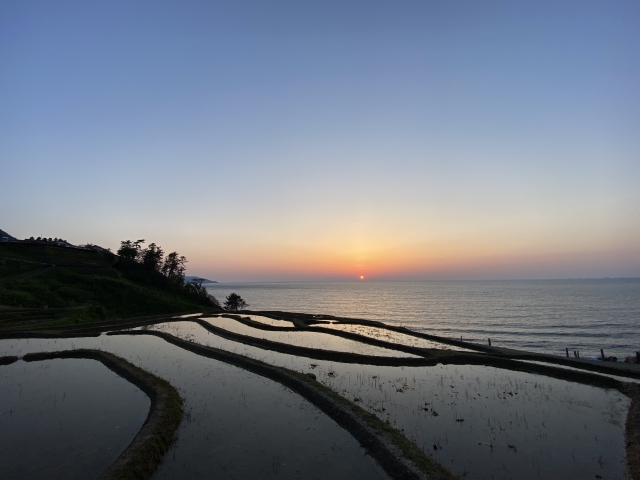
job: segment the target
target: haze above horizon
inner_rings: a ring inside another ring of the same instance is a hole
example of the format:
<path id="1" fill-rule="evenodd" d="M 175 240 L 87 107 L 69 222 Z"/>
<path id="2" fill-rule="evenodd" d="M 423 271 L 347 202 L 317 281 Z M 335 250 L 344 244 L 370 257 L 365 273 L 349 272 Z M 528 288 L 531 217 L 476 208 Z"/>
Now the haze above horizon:
<path id="1" fill-rule="evenodd" d="M 0 189 L 3 207 L 0 228 L 19 238 L 42 235 L 117 249 L 121 240 L 145 238 L 189 258 L 188 274 L 224 281 L 273 281 L 343 279 L 498 279 L 640 277 L 640 3 L 629 1 L 571 1 L 563 2 L 257 2 L 135 2 L 26 1 L 0 3 Z"/>

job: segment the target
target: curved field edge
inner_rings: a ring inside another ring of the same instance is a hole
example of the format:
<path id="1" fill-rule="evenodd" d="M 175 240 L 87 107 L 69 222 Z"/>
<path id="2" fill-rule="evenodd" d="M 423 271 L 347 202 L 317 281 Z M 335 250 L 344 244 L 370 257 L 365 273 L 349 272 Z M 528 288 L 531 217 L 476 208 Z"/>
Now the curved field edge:
<path id="1" fill-rule="evenodd" d="M 625 424 L 626 457 L 630 480 L 640 480 L 640 385 L 629 383 L 587 372 L 566 370 L 552 366 L 522 363 L 501 357 L 468 353 L 469 354 L 443 355 L 432 364 L 481 365 L 509 370 L 542 375 L 562 380 L 574 382 L 606 389 L 615 389 L 630 398 L 631 402 Z M 260 365 L 259 370 L 280 370 L 298 378 L 322 391 L 327 391 L 327 395 L 334 397 L 336 402 L 344 402 L 354 414 L 362 418 L 375 418 L 375 425 L 397 434 L 393 441 L 397 448 L 404 444 L 400 458 L 409 459 L 418 467 L 425 457 L 428 462 L 420 471 L 425 472 L 428 465 L 436 462 L 396 430 L 389 427 L 374 415 L 353 404 L 323 385 L 309 379 L 303 374 L 280 367 L 276 367 L 239 355 L 183 340 L 167 333 L 155 331 L 121 331 L 108 333 L 108 335 L 152 335 L 162 338 L 168 342 L 196 353 L 225 361 L 283 383 L 307 398 L 328 414 L 351 433 L 369 451 L 367 444 L 354 432 L 309 397 L 303 392 L 279 379 L 252 369 L 251 365 Z M 371 455 L 378 460 L 393 478 L 422 478 L 403 475 L 394 475 L 392 471 L 388 470 L 375 451 L 370 450 Z M 342 361 L 342 354 L 336 352 L 331 360 Z M 381 357 L 381 364 L 390 359 Z M 425 478 L 456 478 L 454 477 L 430 477 Z M 391 366 L 396 362 L 390 362 Z"/>
<path id="2" fill-rule="evenodd" d="M 579 358 L 568 358 L 549 354 L 528 352 L 495 346 L 484 345 L 411 330 L 405 327 L 392 325 L 380 321 L 323 315 L 276 311 L 247 311 L 239 312 L 243 315 L 258 315 L 278 320 L 287 320 L 302 328 L 312 325 L 320 326 L 329 321 L 345 324 L 360 325 L 374 327 L 444 344 L 460 347 L 495 356 L 524 360 L 542 361 L 547 363 L 566 366 L 596 372 L 640 379 L 640 366 L 619 362 L 596 362 Z M 243 323 L 248 324 L 245 319 Z"/>
<path id="3" fill-rule="evenodd" d="M 626 394 L 631 398 L 631 403 L 625 424 L 626 454 L 629 476 L 633 480 L 640 480 L 640 387 L 635 386 L 635 388 Z"/>
<path id="4" fill-rule="evenodd" d="M 297 327 L 278 327 L 264 324 L 252 320 L 248 317 L 243 317 L 238 315 L 220 314 L 218 317 L 230 318 L 246 326 L 265 331 L 288 332 L 297 332 L 306 331 L 306 332 L 327 334 L 370 345 L 394 350 L 423 357 L 427 357 L 431 356 L 430 350 L 418 347 L 414 347 L 392 342 L 371 338 L 367 336 L 344 331 L 324 329 L 309 329 Z M 204 316 L 202 318 L 212 318 Z"/>
<path id="5" fill-rule="evenodd" d="M 449 480 L 458 478 L 426 454 L 397 430 L 388 425 L 375 416 L 316 381 L 311 376 L 281 367 L 274 366 L 248 357 L 186 341 L 163 332 L 151 331 L 121 331 L 108 333 L 111 335 L 152 335 L 193 353 L 218 360 L 239 367 L 277 382 L 289 388 L 306 399 L 343 427 L 355 438 L 392 478 L 412 480 Z"/>
<path id="6" fill-rule="evenodd" d="M 347 324 L 357 324 L 376 327 L 405 334 L 415 337 L 466 348 L 487 354 L 495 358 L 542 361 L 546 363 L 572 367 L 583 370 L 640 379 L 640 368 L 633 369 L 631 364 L 607 362 L 593 362 L 589 360 L 559 357 L 552 355 L 535 353 L 476 344 L 413 331 L 403 327 L 397 327 L 376 321 L 329 316 L 275 311 L 241 311 L 242 315 L 261 315 L 271 318 L 291 321 L 298 327 L 293 330 L 304 331 L 311 324 L 320 324 L 329 319 Z M 172 313 L 124 319 L 116 319 L 100 322 L 32 329 L 14 328 L 0 332 L 0 339 L 43 338 L 64 338 L 98 336 L 105 331 L 139 327 L 159 323 L 163 321 L 193 321 L 193 319 L 184 319 L 176 318 L 177 315 L 197 313 L 194 311 L 185 311 L 178 314 Z M 405 352 L 417 354 L 432 360 L 441 361 L 441 357 L 452 354 L 442 350 L 416 349 L 421 351 Z M 377 346 L 397 350 L 398 344 L 376 340 Z M 352 333 L 351 339 L 371 344 L 366 337 Z M 227 314 L 223 316 L 237 320 L 242 316 Z M 240 322 L 254 327 L 256 322 L 243 320 Z M 283 327 L 274 327 L 279 330 Z M 203 312 L 203 317 L 208 316 Z M 235 341 L 240 341 L 236 336 Z M 260 327 L 265 330 L 271 329 Z"/>
<path id="7" fill-rule="evenodd" d="M 620 390 L 624 388 L 625 382 L 586 371 L 561 369 L 551 365 L 526 363 L 516 361 L 509 355 L 490 355 L 468 352 L 423 349 L 425 353 L 429 352 L 429 357 L 418 358 L 374 356 L 297 346 L 235 333 L 213 326 L 201 319 L 180 319 L 176 321 L 198 324 L 209 332 L 222 338 L 265 350 L 286 354 L 301 356 L 312 359 L 334 361 L 344 363 L 362 364 L 384 366 L 396 366 L 417 367 L 434 366 L 438 364 L 481 365 L 529 373 L 540 374 L 562 380 L 566 380 L 603 388 L 612 388 Z M 128 331 L 128 333 L 138 333 L 142 331 Z M 394 344 L 388 343 L 390 350 Z M 515 357 L 518 361 L 522 357 Z"/>
<path id="8" fill-rule="evenodd" d="M 23 360 L 28 362 L 55 359 L 89 359 L 98 361 L 115 373 L 140 388 L 151 400 L 149 412 L 144 424 L 128 447 L 121 454 L 103 473 L 99 478 L 105 480 L 149 479 L 163 459 L 165 454 L 176 439 L 176 433 L 183 415 L 182 401 L 176 389 L 166 381 L 112 354 L 98 350 L 82 349 L 54 352 L 31 353 L 24 356 Z"/>
<path id="9" fill-rule="evenodd" d="M 631 398 L 631 402 L 625 425 L 626 455 L 630 478 L 640 480 L 640 386 L 586 372 L 572 371 L 556 368 L 550 365 L 538 365 L 515 362 L 504 357 L 472 354 L 441 355 L 434 363 L 451 364 L 470 364 L 483 365 L 517 371 L 540 374 L 556 378 L 599 387 L 616 389 Z M 222 353 L 224 358 L 219 359 L 228 363 L 236 364 L 232 361 L 228 361 L 228 357 L 241 358 L 255 364 L 262 363 L 238 355 L 199 345 L 177 338 L 163 332 L 145 331 L 122 331 L 109 333 L 135 335 L 144 334 L 153 335 L 164 339 L 169 342 L 199 354 L 213 358 L 217 358 L 211 351 Z M 327 395 L 335 397 L 337 402 L 346 402 L 354 412 L 358 412 L 364 418 L 375 417 L 376 425 L 395 433 L 396 437 L 394 441 L 395 445 L 404 445 L 403 450 L 406 457 L 415 458 L 415 463 L 419 463 L 422 457 L 427 456 L 401 434 L 382 423 L 379 419 L 327 389 Z M 0 357 L 0 364 L 14 362 L 18 357 Z M 327 388 L 316 382 L 312 382 L 320 391 Z M 155 323 L 151 317 L 147 317 L 144 323 L 149 324 Z M 298 372 L 288 371 L 294 376 L 301 376 Z M 263 364 L 268 368 L 275 369 L 279 368 Z M 88 331 L 83 333 L 77 336 L 87 336 Z M 302 380 L 310 382 L 304 375 Z M 415 478 L 401 476 L 395 478 Z M 49 338 L 54 337 L 53 333 L 49 334 Z M 427 457 L 430 462 L 434 462 L 431 458 Z M 25 335 L 26 338 L 34 335 Z M 341 356 L 337 352 L 336 357 Z"/>

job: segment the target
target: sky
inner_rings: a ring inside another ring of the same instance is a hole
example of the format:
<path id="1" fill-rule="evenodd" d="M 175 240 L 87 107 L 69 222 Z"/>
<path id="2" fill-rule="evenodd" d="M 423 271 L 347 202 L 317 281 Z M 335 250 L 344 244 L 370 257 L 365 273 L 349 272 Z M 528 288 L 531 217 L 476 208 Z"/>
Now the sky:
<path id="1" fill-rule="evenodd" d="M 0 5 L 0 228 L 17 237 L 61 237 L 75 244 L 92 243 L 116 250 L 123 239 L 146 239 L 188 257 L 188 273 L 222 281 L 347 280 L 364 276 L 366 280 L 558 278 L 640 276 L 640 4 L 636 1 L 294 1 L 112 1 L 108 2 L 8 0 Z"/>

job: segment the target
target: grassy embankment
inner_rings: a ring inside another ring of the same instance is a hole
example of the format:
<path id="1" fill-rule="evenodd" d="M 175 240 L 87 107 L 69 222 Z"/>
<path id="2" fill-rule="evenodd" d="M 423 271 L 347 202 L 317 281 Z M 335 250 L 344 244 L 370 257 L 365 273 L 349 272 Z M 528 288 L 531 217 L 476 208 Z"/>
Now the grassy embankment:
<path id="1" fill-rule="evenodd" d="M 0 329 L 25 329 L 94 322 L 118 318 L 126 318 L 192 311 L 220 311 L 207 300 L 189 293 L 185 288 L 169 280 L 159 273 L 147 271 L 140 264 L 130 261 L 123 261 L 117 256 L 109 252 L 74 249 L 49 245 L 0 243 Z"/>

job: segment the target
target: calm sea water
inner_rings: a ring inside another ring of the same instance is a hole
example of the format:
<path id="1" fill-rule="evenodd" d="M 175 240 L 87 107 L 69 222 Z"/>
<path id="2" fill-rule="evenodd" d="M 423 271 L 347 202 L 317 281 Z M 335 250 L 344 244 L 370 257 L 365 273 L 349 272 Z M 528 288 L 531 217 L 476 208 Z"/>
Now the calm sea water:
<path id="1" fill-rule="evenodd" d="M 603 279 L 596 280 L 469 281 L 423 282 L 309 282 L 283 283 L 224 283 L 208 285 L 208 290 L 222 303 L 229 293 L 236 292 L 248 302 L 251 310 L 279 310 L 375 320 L 447 337 L 485 343 L 491 337 L 492 345 L 562 355 L 567 347 L 570 351 L 579 350 L 581 355 L 598 355 L 601 347 L 607 355 L 615 355 L 620 360 L 640 350 L 640 279 Z"/>

